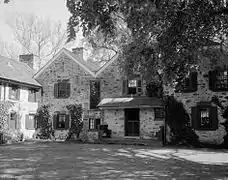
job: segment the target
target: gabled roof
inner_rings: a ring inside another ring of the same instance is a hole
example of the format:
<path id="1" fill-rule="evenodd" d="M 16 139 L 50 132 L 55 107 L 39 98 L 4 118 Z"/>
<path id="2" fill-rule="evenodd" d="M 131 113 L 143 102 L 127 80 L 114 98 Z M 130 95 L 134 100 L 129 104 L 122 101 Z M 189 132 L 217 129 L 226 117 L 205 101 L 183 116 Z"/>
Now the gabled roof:
<path id="1" fill-rule="evenodd" d="M 130 108 L 155 107 L 162 107 L 163 105 L 162 100 L 158 98 L 154 97 L 120 97 L 116 98 L 106 98 L 101 101 L 98 105 L 99 108 L 104 109 L 119 109 Z"/>
<path id="2" fill-rule="evenodd" d="M 56 55 L 41 68 L 34 76 L 34 78 L 36 78 L 50 65 L 63 53 L 68 56 L 68 57 L 74 61 L 80 66 L 87 72 L 93 76 L 94 78 L 95 76 L 95 69 L 98 67 L 94 67 L 96 66 L 91 64 L 93 63 L 88 63 L 85 61 L 80 60 L 75 54 L 64 48 L 62 48 Z"/>
<path id="3" fill-rule="evenodd" d="M 102 72 L 110 65 L 116 60 L 118 59 L 119 55 L 117 52 L 110 60 L 106 63 L 96 72 L 96 76 L 97 76 Z"/>
<path id="4" fill-rule="evenodd" d="M 36 78 L 53 62 L 63 53 L 65 54 L 79 65 L 86 71 L 94 77 L 96 77 L 102 72 L 111 64 L 119 57 L 119 55 L 118 53 L 115 55 L 106 63 L 101 67 L 100 67 L 91 61 L 90 60 L 86 61 L 82 60 L 79 58 L 72 52 L 64 48 L 62 48 L 56 55 L 41 68 L 34 76 L 34 78 Z"/>
<path id="5" fill-rule="evenodd" d="M 21 83 L 25 84 L 29 86 L 30 85 L 38 87 L 42 87 L 41 86 L 35 79 L 33 79 L 34 72 L 27 64 L 20 62 L 16 60 L 11 59 L 1 56 L 0 57 L 0 79 L 9 82 L 9 81 L 19 83 Z"/>
<path id="6" fill-rule="evenodd" d="M 69 54 L 82 64 L 86 67 L 91 71 L 95 73 L 98 69 L 99 69 L 101 68 L 94 63 L 88 60 L 89 61 L 85 61 L 80 59 L 72 52 L 66 49 L 64 50 L 67 51 L 68 55 Z"/>

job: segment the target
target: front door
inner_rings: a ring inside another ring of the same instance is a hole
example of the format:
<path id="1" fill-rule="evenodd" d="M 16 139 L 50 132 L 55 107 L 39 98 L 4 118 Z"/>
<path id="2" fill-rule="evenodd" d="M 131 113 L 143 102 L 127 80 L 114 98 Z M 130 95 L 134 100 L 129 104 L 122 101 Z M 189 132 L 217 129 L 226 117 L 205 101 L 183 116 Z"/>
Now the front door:
<path id="1" fill-rule="evenodd" d="M 139 116 L 139 109 L 125 109 L 125 136 L 139 136 L 140 123 Z"/>

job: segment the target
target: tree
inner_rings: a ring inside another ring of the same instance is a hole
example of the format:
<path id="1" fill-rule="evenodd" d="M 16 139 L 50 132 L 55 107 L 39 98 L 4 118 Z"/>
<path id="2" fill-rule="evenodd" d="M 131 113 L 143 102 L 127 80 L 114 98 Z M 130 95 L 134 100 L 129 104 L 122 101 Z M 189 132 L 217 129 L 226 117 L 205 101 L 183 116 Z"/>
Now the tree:
<path id="1" fill-rule="evenodd" d="M 39 69 L 42 65 L 46 61 L 52 58 L 58 51 L 61 48 L 65 45 L 66 39 L 66 31 L 60 22 L 54 23 L 47 19 L 42 19 L 36 16 L 31 14 L 32 15 L 18 15 L 8 20 L 8 24 L 11 28 L 13 33 L 16 44 L 20 47 L 23 53 L 30 54 L 34 54 L 37 60 L 37 68 Z M 11 46 L 7 46 L 6 49 L 9 52 L 8 54 L 10 55 Z"/>
<path id="2" fill-rule="evenodd" d="M 161 71 L 165 76 L 163 80 L 168 81 L 179 76 L 184 76 L 188 71 L 190 66 L 197 64 L 196 54 L 201 49 L 200 47 L 208 45 L 212 41 L 216 40 L 222 47 L 227 37 L 228 29 L 228 15 L 227 0 L 141 0 L 129 0 L 67 0 L 67 6 L 71 16 L 68 23 L 68 41 L 73 40 L 76 36 L 75 27 L 80 26 L 83 30 L 85 36 L 91 35 L 95 30 L 104 36 L 105 41 L 112 42 L 119 38 L 118 27 L 120 20 L 126 24 L 125 30 L 130 31 L 127 43 L 121 43 L 117 44 L 124 58 L 124 69 L 132 71 L 140 71 L 145 77 L 150 78 L 155 77 L 160 79 Z"/>

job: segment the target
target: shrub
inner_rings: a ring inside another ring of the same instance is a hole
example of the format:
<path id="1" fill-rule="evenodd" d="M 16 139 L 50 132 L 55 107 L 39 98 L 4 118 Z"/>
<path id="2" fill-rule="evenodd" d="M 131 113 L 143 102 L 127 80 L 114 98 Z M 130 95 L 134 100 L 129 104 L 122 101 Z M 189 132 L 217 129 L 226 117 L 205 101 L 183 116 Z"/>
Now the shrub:
<path id="1" fill-rule="evenodd" d="M 23 140 L 23 133 L 19 131 L 21 130 L 5 130 L 7 129 L 3 130 L 3 136 L 4 134 L 3 138 L 4 136 L 3 141 L 3 143 L 11 143 L 9 144 L 13 143 L 17 143 Z"/>
<path id="2" fill-rule="evenodd" d="M 190 126 L 190 119 L 189 115 L 185 109 L 182 103 L 177 101 L 173 96 L 167 96 L 165 99 L 166 118 L 166 122 L 170 129 L 170 141 L 169 143 L 174 145 L 179 144 L 191 145 L 196 146 L 200 145 L 199 140 L 198 142 L 198 137 L 194 131 Z"/>
<path id="3" fill-rule="evenodd" d="M 69 131 L 69 133 L 67 139 L 68 140 L 72 138 L 72 135 L 76 135 L 77 138 L 79 138 L 79 135 L 82 130 L 83 126 L 82 118 L 82 114 L 83 110 L 81 104 L 69 104 L 71 105 L 67 105 L 66 107 L 68 110 L 70 114 L 71 118 L 71 125 Z"/>
<path id="4" fill-rule="evenodd" d="M 0 132 L 7 129 L 8 127 L 9 110 L 10 106 L 11 108 L 13 104 L 7 101 L 6 102 L 4 101 L 0 101 Z"/>
<path id="5" fill-rule="evenodd" d="M 38 127 L 36 134 L 36 138 L 45 139 L 53 139 L 54 135 L 54 131 L 52 127 L 52 125 L 51 116 L 49 111 L 50 105 L 41 105 L 43 106 L 39 107 L 35 115 L 35 119 L 37 123 L 37 129 Z"/>

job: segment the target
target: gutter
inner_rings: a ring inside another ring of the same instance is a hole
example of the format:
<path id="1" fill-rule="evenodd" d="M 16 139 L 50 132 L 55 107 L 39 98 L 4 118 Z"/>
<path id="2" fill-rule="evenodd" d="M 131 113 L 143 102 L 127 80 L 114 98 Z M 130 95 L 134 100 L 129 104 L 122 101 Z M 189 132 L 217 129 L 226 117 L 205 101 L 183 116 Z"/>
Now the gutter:
<path id="1" fill-rule="evenodd" d="M 24 86 L 31 87 L 36 89 L 40 89 L 42 86 L 41 85 L 37 85 L 23 82 L 20 82 L 15 80 L 11 80 L 4 78 L 0 77 L 0 80 L 5 83 L 9 83 L 18 85 L 22 85 L 23 83 Z"/>

